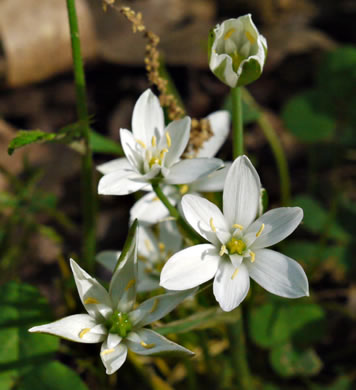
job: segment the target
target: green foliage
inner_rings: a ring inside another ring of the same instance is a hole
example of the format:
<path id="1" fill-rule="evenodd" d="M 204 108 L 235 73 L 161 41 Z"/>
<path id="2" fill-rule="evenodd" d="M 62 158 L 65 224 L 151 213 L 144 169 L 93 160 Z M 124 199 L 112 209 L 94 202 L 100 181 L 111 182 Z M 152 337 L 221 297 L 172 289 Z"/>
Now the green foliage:
<path id="1" fill-rule="evenodd" d="M 260 116 L 262 114 L 256 108 L 251 105 L 246 103 L 244 98 L 243 100 L 242 98 L 242 112 L 244 126 L 245 125 L 255 122 Z M 223 105 L 223 109 L 228 110 L 231 116 L 232 116 L 232 103 L 231 92 L 226 99 Z"/>
<path id="2" fill-rule="evenodd" d="M 175 321 L 164 325 L 164 326 L 153 329 L 162 335 L 183 333 L 197 329 L 203 329 L 215 327 L 219 324 L 224 323 L 235 323 L 239 318 L 239 311 L 235 310 L 230 312 L 225 312 L 218 308 L 210 308 L 197 313 L 180 320 Z"/>
<path id="3" fill-rule="evenodd" d="M 10 155 L 17 149 L 25 146 L 29 144 L 46 141 L 50 141 L 56 138 L 56 134 L 44 132 L 40 130 L 22 130 L 17 133 L 17 135 L 10 143 L 8 148 L 8 152 Z"/>
<path id="4" fill-rule="evenodd" d="M 102 153 L 106 154 L 123 155 L 123 152 L 121 146 L 116 142 L 98 133 L 91 129 L 90 134 L 90 145 L 93 153 Z"/>
<path id="5" fill-rule="evenodd" d="M 290 343 L 288 343 L 278 346 L 271 350 L 270 357 L 270 362 L 275 371 L 282 377 L 297 376 L 295 375 L 308 376 L 316 375 L 322 369 L 322 363 L 316 352 L 312 349 L 299 350 Z"/>
<path id="6" fill-rule="evenodd" d="M 16 389 L 19 390 L 66 390 L 70 389 L 81 390 L 88 390 L 88 388 L 76 373 L 66 366 L 59 362 L 54 361 L 40 366 L 37 369 L 33 370 L 23 377 L 19 385 Z"/>

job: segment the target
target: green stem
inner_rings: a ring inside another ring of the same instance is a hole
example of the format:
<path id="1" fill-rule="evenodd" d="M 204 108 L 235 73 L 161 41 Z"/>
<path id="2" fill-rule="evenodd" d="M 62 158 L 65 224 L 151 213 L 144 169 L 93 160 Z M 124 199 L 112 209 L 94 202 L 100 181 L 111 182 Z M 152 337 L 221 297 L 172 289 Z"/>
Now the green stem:
<path id="1" fill-rule="evenodd" d="M 239 307 L 240 318 L 238 320 L 235 324 L 230 324 L 227 326 L 230 343 L 230 347 L 232 362 L 234 366 L 234 372 L 236 372 L 237 388 L 244 390 L 250 390 L 253 388 L 247 358 L 246 348 L 246 344 L 243 321 L 243 317 L 241 307 Z"/>
<path id="2" fill-rule="evenodd" d="M 170 202 L 168 198 L 166 197 L 158 183 L 152 183 L 152 187 L 157 196 L 162 202 L 168 210 L 171 216 L 176 220 L 179 225 L 184 231 L 192 242 L 192 244 L 197 244 L 201 243 L 202 240 L 200 236 L 193 230 L 191 226 L 187 224 L 178 211 Z"/>
<path id="3" fill-rule="evenodd" d="M 232 107 L 232 112 L 233 134 L 233 157 L 234 159 L 244 154 L 243 130 L 242 106 L 241 95 L 241 87 L 236 87 L 231 89 Z"/>
<path id="4" fill-rule="evenodd" d="M 96 216 L 96 193 L 94 185 L 93 168 L 92 154 L 89 141 L 90 133 L 89 120 L 86 93 L 86 87 L 84 70 L 80 47 L 80 40 L 78 24 L 75 5 L 75 0 L 67 0 L 67 7 L 70 30 L 72 49 L 73 64 L 76 92 L 77 113 L 82 129 L 82 137 L 85 149 L 82 159 L 82 189 L 83 225 L 83 233 L 82 256 L 90 273 L 94 267 L 96 230 L 95 226 Z"/>
<path id="5" fill-rule="evenodd" d="M 290 204 L 290 179 L 287 159 L 281 143 L 275 130 L 271 124 L 266 114 L 263 110 L 257 103 L 251 94 L 244 88 L 243 97 L 247 104 L 256 109 L 260 114 L 257 121 L 263 132 L 272 150 L 277 165 L 279 176 L 280 181 L 281 203 L 284 206 Z"/>

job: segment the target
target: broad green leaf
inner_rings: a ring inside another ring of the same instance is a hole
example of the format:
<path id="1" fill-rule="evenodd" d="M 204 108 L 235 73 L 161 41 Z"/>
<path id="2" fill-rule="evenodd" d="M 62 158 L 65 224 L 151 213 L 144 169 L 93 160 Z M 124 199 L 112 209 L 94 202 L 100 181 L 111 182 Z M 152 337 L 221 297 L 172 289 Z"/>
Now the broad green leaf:
<path id="1" fill-rule="evenodd" d="M 115 154 L 121 156 L 123 155 L 123 152 L 121 146 L 116 142 L 102 135 L 91 129 L 90 134 L 90 144 L 91 148 L 94 153 L 100 153 Z"/>
<path id="2" fill-rule="evenodd" d="M 236 310 L 229 312 L 225 312 L 218 308 L 211 308 L 198 313 L 187 317 L 181 320 L 179 320 L 166 324 L 161 327 L 153 328 L 156 332 L 163 335 L 170 334 L 184 333 L 196 329 L 204 329 L 214 327 L 221 323 L 234 323 L 240 319 L 240 311 Z"/>
<path id="3" fill-rule="evenodd" d="M 287 127 L 300 141 L 309 142 L 315 142 L 323 140 L 330 139 L 334 132 L 336 125 L 333 117 L 315 107 L 314 100 L 316 98 L 314 91 L 309 91 L 295 96 L 289 100 L 283 108 L 282 115 L 284 121 Z"/>
<path id="4" fill-rule="evenodd" d="M 275 371 L 282 377 L 299 376 L 312 376 L 318 374 L 323 365 L 322 362 L 314 350 L 310 348 L 305 350 L 298 350 L 291 343 L 287 343 L 276 347 L 270 351 L 270 362 Z"/>
<path id="5" fill-rule="evenodd" d="M 302 222 L 302 226 L 307 230 L 313 233 L 318 234 L 322 233 L 327 227 L 327 233 L 329 237 L 338 240 L 346 241 L 350 239 L 349 235 L 335 219 L 335 218 L 330 219 L 330 213 L 317 201 L 311 197 L 307 195 L 300 195 L 295 197 L 293 201 L 293 205 L 298 206 L 302 208 L 304 212 L 304 217 Z"/>
<path id="6" fill-rule="evenodd" d="M 0 352 L 0 383 L 6 383 L 0 389 L 5 390 L 11 388 L 11 383 L 15 382 L 23 375 L 41 364 L 46 362 L 53 357 L 58 348 L 59 340 L 55 337 L 44 335 L 28 333 L 28 329 L 34 325 L 52 321 L 49 317 L 49 307 L 46 301 L 39 293 L 37 289 L 29 285 L 14 282 L 10 282 L 0 288 L 0 343 L 1 347 Z"/>
<path id="7" fill-rule="evenodd" d="M 52 133 L 44 132 L 40 130 L 22 130 L 17 133 L 16 138 L 13 138 L 8 147 L 8 154 L 10 155 L 17 149 L 33 143 L 53 140 L 57 137 L 57 133 Z"/>
<path id="8" fill-rule="evenodd" d="M 249 321 L 250 336 L 257 345 L 267 348 L 271 348 L 289 341 L 293 341 L 304 345 L 320 339 L 323 336 L 325 324 L 325 313 L 319 305 L 308 303 L 284 303 L 277 301 L 278 302 L 268 303 L 255 308 L 250 312 Z"/>
<path id="9" fill-rule="evenodd" d="M 22 378 L 20 384 L 17 388 L 17 390 L 66 390 L 70 389 L 77 390 L 88 390 L 88 388 L 78 375 L 71 369 L 59 362 L 55 361 L 42 365 L 38 366 Z"/>

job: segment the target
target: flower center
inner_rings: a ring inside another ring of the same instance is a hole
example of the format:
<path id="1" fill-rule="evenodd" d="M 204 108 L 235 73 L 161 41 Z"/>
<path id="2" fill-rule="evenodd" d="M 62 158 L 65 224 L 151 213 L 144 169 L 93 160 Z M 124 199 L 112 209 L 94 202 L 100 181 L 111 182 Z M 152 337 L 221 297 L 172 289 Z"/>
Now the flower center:
<path id="1" fill-rule="evenodd" d="M 127 336 L 127 335 L 132 329 L 132 325 L 130 320 L 128 316 L 128 314 L 120 312 L 116 309 L 113 314 L 111 316 L 107 321 L 106 326 L 109 332 L 109 333 L 113 333 L 117 334 L 123 338 Z"/>
<path id="2" fill-rule="evenodd" d="M 226 243 L 226 247 L 229 253 L 229 254 L 233 254 L 238 253 L 236 254 L 242 255 L 246 249 L 247 246 L 243 240 L 233 237 Z"/>

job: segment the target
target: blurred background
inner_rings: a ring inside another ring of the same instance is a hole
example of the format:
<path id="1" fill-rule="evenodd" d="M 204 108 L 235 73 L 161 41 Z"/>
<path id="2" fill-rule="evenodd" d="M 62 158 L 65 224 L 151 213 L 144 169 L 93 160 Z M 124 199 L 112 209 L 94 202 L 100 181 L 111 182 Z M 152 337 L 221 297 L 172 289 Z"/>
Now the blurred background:
<path id="1" fill-rule="evenodd" d="M 260 31 L 267 39 L 269 50 L 264 71 L 260 79 L 248 87 L 249 94 L 244 103 L 247 152 L 255 164 L 268 193 L 269 207 L 278 207 L 282 202 L 303 207 L 305 216 L 302 226 L 280 246 L 280 251 L 299 261 L 307 272 L 311 286 L 311 298 L 291 302 L 268 295 L 253 284 L 254 294 L 248 299 L 246 320 L 248 356 L 257 389 L 305 389 L 350 390 L 355 388 L 356 316 L 355 250 L 356 176 L 356 28 L 356 2 L 352 0 L 128 0 L 115 2 L 119 6 L 126 5 L 142 13 L 146 27 L 160 36 L 159 48 L 171 78 L 184 102 L 188 116 L 200 118 L 216 110 L 229 107 L 229 89 L 218 81 L 208 69 L 207 40 L 209 31 L 219 21 L 249 13 Z M 18 130 L 40 130 L 53 133 L 77 121 L 67 12 L 64 0 L 0 0 L 0 342 L 0 389 L 43 389 L 39 383 L 52 383 L 46 389 L 56 389 L 53 378 L 57 375 L 67 388 L 75 383 L 78 389 L 129 388 L 134 385 L 144 389 L 199 388 L 215 382 L 215 389 L 235 389 L 233 362 L 229 358 L 229 340 L 223 332 L 224 322 L 211 329 L 184 334 L 183 341 L 198 346 L 203 338 L 208 338 L 210 360 L 202 359 L 203 351 L 188 364 L 157 359 L 132 362 L 121 368 L 118 377 L 106 378 L 102 367 L 97 366 L 97 346 L 72 346 L 41 335 L 27 335 L 26 328 L 34 322 L 44 322 L 75 310 L 77 297 L 66 259 L 79 253 L 81 242 L 80 155 L 66 145 L 51 143 L 30 145 L 9 155 L 6 149 Z M 144 65 L 145 40 L 120 13 L 110 7 L 104 12 L 101 0 L 76 0 L 87 81 L 89 110 L 96 137 L 93 141 L 95 165 L 120 155 L 119 127 L 130 128 L 132 109 L 139 95 L 149 86 Z M 126 236 L 130 208 L 136 200 L 134 196 L 100 197 L 97 224 L 97 250 L 121 248 Z M 268 136 L 271 132 L 278 137 L 288 160 L 291 189 L 282 199 L 274 151 Z M 231 161 L 231 143 L 227 142 L 218 156 Z M 149 365 L 148 375 L 141 367 Z"/>

